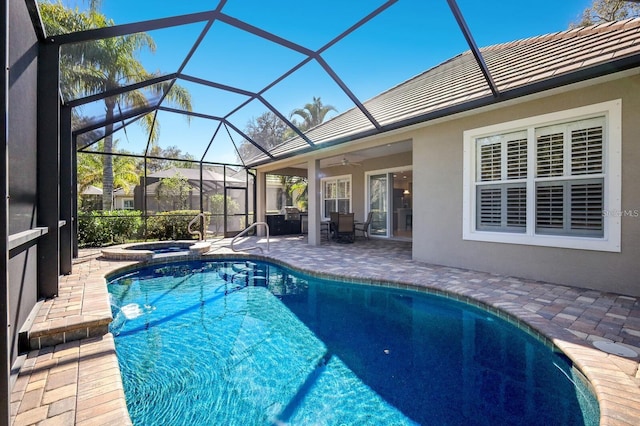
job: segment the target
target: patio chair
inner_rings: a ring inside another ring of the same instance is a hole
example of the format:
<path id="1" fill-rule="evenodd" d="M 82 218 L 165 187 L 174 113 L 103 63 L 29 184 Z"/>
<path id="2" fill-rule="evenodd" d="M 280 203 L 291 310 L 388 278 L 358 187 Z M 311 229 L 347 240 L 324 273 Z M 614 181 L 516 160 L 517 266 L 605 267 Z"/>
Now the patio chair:
<path id="1" fill-rule="evenodd" d="M 357 236 L 357 232 L 362 232 L 363 236 L 367 239 L 369 239 L 369 228 L 372 220 L 373 212 L 374 211 L 370 211 L 367 216 L 366 222 L 362 223 L 356 223 L 354 229 L 354 237 Z"/>
<path id="2" fill-rule="evenodd" d="M 354 242 L 355 238 L 355 234 L 354 227 L 355 223 L 354 218 L 354 213 L 347 213 L 343 214 L 339 214 L 335 233 L 337 242 L 350 243 Z"/>
<path id="3" fill-rule="evenodd" d="M 337 212 L 330 212 L 329 233 L 329 239 L 333 239 L 337 238 L 337 229 L 339 218 L 339 213 Z"/>

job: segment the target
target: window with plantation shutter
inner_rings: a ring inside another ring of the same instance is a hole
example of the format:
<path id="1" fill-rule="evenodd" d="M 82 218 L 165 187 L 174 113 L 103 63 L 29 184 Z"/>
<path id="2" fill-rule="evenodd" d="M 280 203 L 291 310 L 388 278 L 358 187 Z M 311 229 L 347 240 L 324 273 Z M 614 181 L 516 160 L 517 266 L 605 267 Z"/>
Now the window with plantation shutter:
<path id="1" fill-rule="evenodd" d="M 351 179 L 351 175 L 344 175 L 346 176 L 341 176 L 322 179 L 322 214 L 324 218 L 328 219 L 331 212 L 351 212 L 351 196 L 352 190 Z"/>
<path id="2" fill-rule="evenodd" d="M 468 181 L 465 190 L 463 239 L 611 251 L 620 251 L 620 221 L 615 217 L 616 207 L 620 211 L 620 191 L 621 101 L 617 100 L 488 127 L 465 132 L 465 171 Z"/>
<path id="3" fill-rule="evenodd" d="M 603 137 L 605 121 L 603 116 L 587 120 L 583 120 L 537 128 L 535 132 L 536 136 L 536 218 L 535 233 L 574 236 L 604 236 L 603 209 Z"/>
<path id="4" fill-rule="evenodd" d="M 478 156 L 477 195 L 478 204 L 477 211 L 477 229 L 501 232 L 524 232 L 526 228 L 526 198 L 527 156 L 527 143 L 526 132 L 516 132 L 479 139 L 477 147 Z"/>

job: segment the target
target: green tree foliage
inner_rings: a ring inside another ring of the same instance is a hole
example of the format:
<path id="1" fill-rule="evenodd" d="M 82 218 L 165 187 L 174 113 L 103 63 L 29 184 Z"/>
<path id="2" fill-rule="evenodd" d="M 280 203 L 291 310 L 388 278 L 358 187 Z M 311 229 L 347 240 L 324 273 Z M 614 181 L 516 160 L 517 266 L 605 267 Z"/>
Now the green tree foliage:
<path id="1" fill-rule="evenodd" d="M 91 185 L 101 187 L 103 180 L 103 176 L 102 159 L 100 154 L 96 154 L 79 152 L 77 156 L 77 175 L 79 188 L 79 192 L 81 192 Z M 113 183 L 114 188 L 123 188 L 126 194 L 129 194 L 131 186 L 136 186 L 139 182 L 139 176 L 142 174 L 140 161 L 132 157 L 120 156 L 114 156 L 113 161 L 114 180 Z M 103 142 L 99 142 L 97 148 L 99 153 L 102 149 Z M 117 141 L 114 141 L 114 149 L 117 145 Z"/>
<path id="2" fill-rule="evenodd" d="M 280 187 L 278 196 L 279 198 L 277 208 L 280 209 L 286 206 L 293 206 L 295 200 L 295 205 L 299 208 L 303 210 L 307 209 L 308 194 L 307 187 L 308 182 L 306 178 L 297 176 L 288 176 L 280 175 L 279 177 Z"/>
<path id="3" fill-rule="evenodd" d="M 179 173 L 171 177 L 161 179 L 155 193 L 159 205 L 163 205 L 163 207 L 169 207 L 165 210 L 183 210 L 188 208 L 188 202 L 193 188 L 190 185 L 187 178 Z"/>
<path id="4" fill-rule="evenodd" d="M 297 179 L 291 186 L 291 194 L 297 194 L 295 200 L 299 208 L 305 212 L 308 208 L 308 179 L 301 177 L 297 177 Z"/>
<path id="5" fill-rule="evenodd" d="M 295 135 L 295 133 L 276 115 L 269 111 L 250 121 L 245 128 L 244 132 L 248 136 L 256 143 L 268 151 Z M 300 130 L 305 131 L 322 123 L 326 118 L 328 113 L 332 111 L 337 111 L 335 107 L 331 105 L 324 105 L 319 97 L 313 97 L 313 101 L 300 108 L 294 110 L 289 114 L 293 124 L 297 126 Z M 239 161 L 248 160 L 261 154 L 261 151 L 248 141 L 244 141 L 238 148 Z M 301 118 L 300 122 L 296 121 L 296 117 Z"/>
<path id="6" fill-rule="evenodd" d="M 184 153 L 176 146 L 170 146 L 164 149 L 158 146 L 152 146 L 149 151 L 149 156 L 158 158 L 149 158 L 147 161 L 147 169 L 148 173 L 153 173 L 159 171 L 168 169 L 172 167 L 181 168 L 194 168 L 197 164 L 191 161 L 195 160 L 194 156 L 188 153 Z M 189 161 L 179 161 L 181 160 L 191 160 Z"/>
<path id="7" fill-rule="evenodd" d="M 155 44 L 152 38 L 144 32 L 93 41 L 65 46 L 61 54 L 61 90 L 63 97 L 68 98 L 101 93 L 130 84 L 147 80 L 156 75 L 146 71 L 138 59 L 138 54 L 143 51 L 155 52 Z M 64 7 L 61 3 L 40 2 L 39 6 L 44 25 L 48 34 L 70 33 L 111 26 L 115 23 L 97 11 L 98 2 L 93 0 L 89 11 L 85 12 Z M 180 86 L 166 82 L 147 89 L 150 93 L 144 93 L 140 90 L 132 91 L 104 99 L 105 107 L 105 119 L 108 123 L 114 116 L 116 110 L 144 107 L 148 105 L 147 97 L 151 95 L 160 96 L 165 95 L 168 102 L 190 111 L 192 106 L 189 92 Z M 103 155 L 103 210 L 110 210 L 112 206 L 113 176 L 113 148 L 112 132 L 113 124 L 106 124 L 103 151 L 108 155 Z M 140 122 L 148 129 L 152 141 L 158 141 L 158 125 L 148 113 Z"/>
<path id="8" fill-rule="evenodd" d="M 622 0 L 593 0 L 592 4 L 583 11 L 581 17 L 575 22 L 570 25 L 570 28 L 574 28 L 607 22 L 623 20 L 640 16 L 640 4 L 633 2 Z"/>
<path id="9" fill-rule="evenodd" d="M 312 103 L 307 103 L 304 107 L 293 110 L 290 114 L 290 118 L 294 119 L 293 123 L 303 131 L 305 131 L 322 123 L 325 119 L 327 114 L 332 111 L 337 111 L 335 107 L 331 105 L 324 105 L 319 97 L 313 97 Z M 296 116 L 302 118 L 303 121 L 299 124 L 295 119 Z"/>
<path id="10" fill-rule="evenodd" d="M 214 194 L 210 196 L 210 211 L 212 215 L 211 221 L 214 226 L 216 235 L 219 235 L 224 226 L 225 210 L 224 201 L 225 203 L 225 198 L 223 194 Z M 226 199 L 227 205 L 227 209 L 226 211 L 227 215 L 235 215 L 240 209 L 238 203 L 227 195 Z"/>
<path id="11" fill-rule="evenodd" d="M 285 133 L 288 129 L 287 125 L 273 112 L 268 111 L 253 119 L 248 122 L 244 132 L 251 140 L 259 145 L 263 148 L 268 151 L 283 142 Z M 238 147 L 238 160 L 243 163 L 248 159 L 253 158 L 263 153 L 258 148 L 248 141 L 244 140 Z"/>
<path id="12" fill-rule="evenodd" d="M 167 240 L 187 240 L 197 238 L 188 232 L 188 223 L 201 212 L 198 210 L 175 210 L 177 211 L 163 212 L 149 218 L 147 222 L 147 237 L 152 239 Z M 205 213 L 205 230 L 208 225 L 209 215 Z"/>

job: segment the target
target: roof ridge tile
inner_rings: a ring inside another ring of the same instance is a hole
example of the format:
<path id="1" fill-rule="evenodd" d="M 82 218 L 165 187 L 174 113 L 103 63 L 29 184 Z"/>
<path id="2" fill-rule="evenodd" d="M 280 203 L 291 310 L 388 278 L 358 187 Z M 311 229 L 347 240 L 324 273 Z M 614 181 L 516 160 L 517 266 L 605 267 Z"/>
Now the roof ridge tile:
<path id="1" fill-rule="evenodd" d="M 640 27 L 640 17 L 638 18 L 631 18 L 620 21 L 605 22 L 587 26 L 573 28 L 562 31 L 540 35 L 530 37 L 491 45 L 481 48 L 482 53 L 495 50 L 500 50 L 509 47 L 530 44 L 539 41 L 558 40 L 580 36 L 584 36 L 606 32 L 614 32 L 626 27 L 630 29 Z"/>

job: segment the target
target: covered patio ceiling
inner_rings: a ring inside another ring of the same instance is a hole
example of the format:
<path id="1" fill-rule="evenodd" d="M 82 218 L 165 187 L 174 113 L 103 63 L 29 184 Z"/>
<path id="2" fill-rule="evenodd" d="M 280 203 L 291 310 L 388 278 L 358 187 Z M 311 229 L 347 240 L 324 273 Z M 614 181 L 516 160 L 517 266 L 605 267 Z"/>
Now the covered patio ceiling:
<path id="1" fill-rule="evenodd" d="M 498 88 L 460 8 L 455 0 L 426 3 L 421 0 L 396 0 L 360 2 L 355 6 L 337 0 L 301 8 L 297 2 L 254 2 L 249 11 L 241 0 L 183 2 L 178 8 L 183 14 L 166 16 L 162 6 L 139 4 L 140 12 L 133 12 L 124 2 L 118 7 L 128 11 L 131 21 L 92 30 L 63 34 L 46 34 L 41 22 L 36 0 L 27 0 L 40 41 L 59 47 L 63 55 L 79 44 L 145 32 L 153 37 L 164 56 L 156 62 L 146 57 L 141 62 L 150 69 L 161 63 L 162 68 L 145 81 L 125 81 L 118 87 L 103 91 L 81 92 L 62 100 L 63 104 L 79 112 L 72 129 L 79 151 L 101 153 L 99 142 L 109 133 L 120 142 L 119 148 L 138 156 L 149 156 L 150 138 L 139 126 L 130 126 L 151 113 L 154 125 L 162 124 L 162 132 L 169 134 L 159 142 L 162 148 L 176 147 L 199 161 L 254 166 L 396 129 L 430 117 L 422 116 L 388 122 L 384 112 L 367 107 L 367 100 L 390 87 L 467 49 L 471 52 L 484 87 L 486 104 L 508 98 Z M 323 133 L 316 128 L 303 129 L 290 113 L 316 97 L 336 109 L 327 116 L 330 120 L 346 116 L 354 128 L 348 132 Z M 286 129 L 283 140 L 273 142 L 246 131 L 247 124 L 267 111 Z M 381 62 L 402 58 L 394 54 L 405 47 L 397 34 L 419 39 L 420 49 L 403 53 L 414 60 L 411 64 L 399 62 L 397 68 L 411 74 L 380 75 L 374 71 Z M 390 44 L 375 51 L 360 51 L 361 39 L 380 32 L 387 34 Z M 186 89 L 192 94 L 192 112 L 170 105 L 171 91 Z M 147 99 L 142 105 L 130 107 L 121 99 L 135 90 Z M 113 100 L 117 107 L 110 118 L 104 109 L 105 100 Z M 406 23 L 407 10 L 413 10 L 418 19 Z M 190 118 L 186 128 L 182 122 L 179 132 L 176 117 Z M 366 157 L 374 153 L 367 151 L 359 154 Z M 293 142 L 294 149 L 283 149 Z M 523 91 L 509 97 L 525 95 Z M 324 162 L 340 160 L 339 156 Z M 455 113 L 443 109 L 442 114 Z"/>

